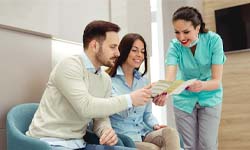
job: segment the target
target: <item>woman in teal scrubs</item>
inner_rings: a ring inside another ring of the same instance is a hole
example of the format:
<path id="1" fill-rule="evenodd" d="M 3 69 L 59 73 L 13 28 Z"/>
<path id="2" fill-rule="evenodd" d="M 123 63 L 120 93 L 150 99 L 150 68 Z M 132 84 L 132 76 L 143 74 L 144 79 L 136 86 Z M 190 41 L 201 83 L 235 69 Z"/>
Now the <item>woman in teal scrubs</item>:
<path id="1" fill-rule="evenodd" d="M 183 137 L 185 150 L 216 150 L 218 146 L 217 142 L 219 124 L 220 122 L 222 98 L 223 96 L 222 81 L 223 65 L 226 59 L 223 49 L 223 45 L 221 37 L 217 34 L 206 29 L 201 15 L 198 10 L 192 7 L 182 7 L 175 11 L 172 19 L 176 38 L 171 41 L 167 54 L 165 63 L 167 67 L 166 80 L 171 81 L 179 79 L 184 80 L 197 79 L 193 84 L 188 87 L 185 91 L 178 95 L 173 96 L 177 129 Z"/>

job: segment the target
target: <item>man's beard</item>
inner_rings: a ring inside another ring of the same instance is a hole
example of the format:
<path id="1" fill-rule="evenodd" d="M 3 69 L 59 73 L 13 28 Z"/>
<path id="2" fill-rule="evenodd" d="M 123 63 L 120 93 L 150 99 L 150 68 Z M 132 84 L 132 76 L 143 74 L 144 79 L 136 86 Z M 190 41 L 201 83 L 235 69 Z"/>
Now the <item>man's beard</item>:
<path id="1" fill-rule="evenodd" d="M 109 59 L 104 58 L 104 52 L 102 48 L 103 47 L 100 47 L 98 52 L 96 56 L 97 61 L 99 61 L 100 62 L 102 66 L 113 67 L 116 59 L 118 58 L 114 56 L 115 57 L 107 58 Z"/>

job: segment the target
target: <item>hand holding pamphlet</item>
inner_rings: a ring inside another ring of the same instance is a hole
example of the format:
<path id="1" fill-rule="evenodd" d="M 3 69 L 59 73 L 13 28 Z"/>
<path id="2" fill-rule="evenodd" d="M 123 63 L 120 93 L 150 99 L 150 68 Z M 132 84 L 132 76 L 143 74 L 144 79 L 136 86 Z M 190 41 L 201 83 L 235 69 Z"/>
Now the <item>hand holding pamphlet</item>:
<path id="1" fill-rule="evenodd" d="M 160 80 L 153 84 L 152 89 L 152 97 L 155 97 L 162 94 L 175 95 L 179 94 L 195 81 L 197 79 L 193 79 L 186 81 L 180 80 L 176 80 L 171 82 L 163 80 Z"/>

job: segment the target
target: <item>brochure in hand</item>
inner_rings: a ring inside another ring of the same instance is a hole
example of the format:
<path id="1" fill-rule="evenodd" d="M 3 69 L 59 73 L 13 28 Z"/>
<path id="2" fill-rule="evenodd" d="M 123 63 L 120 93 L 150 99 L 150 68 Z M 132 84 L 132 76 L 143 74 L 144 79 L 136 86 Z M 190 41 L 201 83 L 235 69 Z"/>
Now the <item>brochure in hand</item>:
<path id="1" fill-rule="evenodd" d="M 175 95 L 179 94 L 195 81 L 197 79 L 193 79 L 185 81 L 181 80 L 176 80 L 171 82 L 163 80 L 160 80 L 153 84 L 152 89 L 152 97 L 154 97 L 161 94 L 166 93 L 169 95 Z"/>

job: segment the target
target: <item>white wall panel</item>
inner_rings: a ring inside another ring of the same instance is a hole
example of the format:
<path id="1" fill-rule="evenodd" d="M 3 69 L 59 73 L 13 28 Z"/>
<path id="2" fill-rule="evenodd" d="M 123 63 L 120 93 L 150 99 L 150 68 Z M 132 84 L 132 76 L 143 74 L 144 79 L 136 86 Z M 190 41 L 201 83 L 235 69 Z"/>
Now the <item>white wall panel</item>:
<path id="1" fill-rule="evenodd" d="M 150 5 L 150 1 L 148 0 L 125 0 L 127 1 L 121 0 L 111 0 L 111 21 L 117 23 L 121 26 L 121 37 L 126 34 L 132 32 L 141 34 L 145 39 L 147 43 L 149 52 L 151 49 L 151 18 Z"/>
<path id="2" fill-rule="evenodd" d="M 16 27 L 29 30 L 43 33 L 50 34 L 57 38 L 77 42 L 81 42 L 82 33 L 85 26 L 90 21 L 100 19 L 105 20 L 109 20 L 109 5 L 108 0 L 0 0 L 0 24 Z"/>

